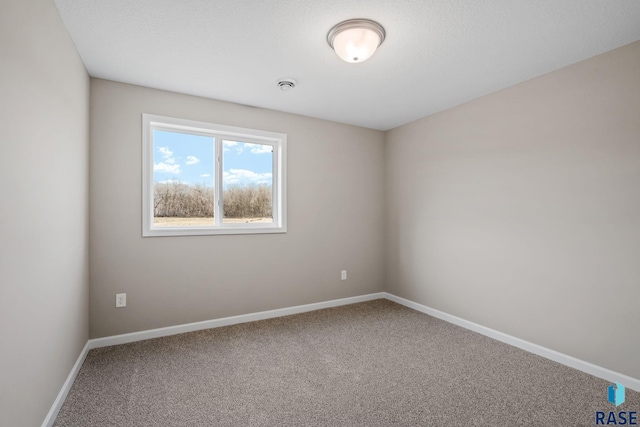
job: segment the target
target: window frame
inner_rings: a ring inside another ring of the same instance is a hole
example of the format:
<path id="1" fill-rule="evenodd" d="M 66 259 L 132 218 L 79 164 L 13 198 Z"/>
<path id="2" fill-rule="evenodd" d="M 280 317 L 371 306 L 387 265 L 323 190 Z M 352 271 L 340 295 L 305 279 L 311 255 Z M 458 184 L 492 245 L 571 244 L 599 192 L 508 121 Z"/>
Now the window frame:
<path id="1" fill-rule="evenodd" d="M 174 236 L 252 234 L 287 233 L 286 208 L 286 160 L 287 134 L 210 123 L 144 113 L 142 113 L 142 237 Z M 214 138 L 214 226 L 178 227 L 159 227 L 153 225 L 154 205 L 154 130 L 180 132 Z M 234 141 L 272 146 L 272 203 L 273 223 L 223 223 L 223 141 Z"/>

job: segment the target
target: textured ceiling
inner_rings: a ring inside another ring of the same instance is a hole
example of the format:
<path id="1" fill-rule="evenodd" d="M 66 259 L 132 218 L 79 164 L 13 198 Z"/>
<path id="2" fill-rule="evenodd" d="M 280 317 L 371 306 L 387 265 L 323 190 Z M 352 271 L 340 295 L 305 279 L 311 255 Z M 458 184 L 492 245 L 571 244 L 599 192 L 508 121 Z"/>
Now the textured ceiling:
<path id="1" fill-rule="evenodd" d="M 54 0 L 91 76 L 315 117 L 377 129 L 386 130 L 554 70 L 640 39 L 640 1 L 635 0 L 228 0 Z M 326 35 L 334 24 L 350 18 L 368 18 L 382 23 L 388 37 L 373 57 L 364 63 L 349 64 L 339 59 L 326 42 Z M 282 77 L 293 77 L 298 83 L 295 89 L 283 93 L 275 84 Z"/>

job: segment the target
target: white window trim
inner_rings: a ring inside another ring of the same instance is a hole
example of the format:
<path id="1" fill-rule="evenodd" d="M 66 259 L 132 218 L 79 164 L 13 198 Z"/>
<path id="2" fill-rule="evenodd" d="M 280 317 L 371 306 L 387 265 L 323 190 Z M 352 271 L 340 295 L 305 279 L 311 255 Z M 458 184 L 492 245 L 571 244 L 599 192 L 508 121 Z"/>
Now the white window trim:
<path id="1" fill-rule="evenodd" d="M 142 161 L 142 237 L 157 236 L 219 235 L 240 234 L 287 233 L 286 209 L 286 156 L 287 134 L 221 125 L 143 113 L 142 118 Z M 153 225 L 153 177 L 154 157 L 153 130 L 164 130 L 185 131 L 192 134 L 197 134 L 216 138 L 214 166 L 215 179 L 214 214 L 215 226 L 183 227 L 157 227 Z M 273 155 L 273 223 L 250 223 L 222 223 L 222 183 L 223 171 L 221 165 L 222 157 L 222 139 L 270 145 L 274 146 Z"/>

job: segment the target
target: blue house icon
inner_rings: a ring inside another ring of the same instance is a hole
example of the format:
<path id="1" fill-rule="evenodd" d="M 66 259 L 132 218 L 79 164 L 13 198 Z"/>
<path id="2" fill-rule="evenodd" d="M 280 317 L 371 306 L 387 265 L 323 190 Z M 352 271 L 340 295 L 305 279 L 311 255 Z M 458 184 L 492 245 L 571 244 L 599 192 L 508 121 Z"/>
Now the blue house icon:
<path id="1" fill-rule="evenodd" d="M 608 387 L 608 401 L 616 406 L 616 407 L 624 403 L 625 399 L 625 387 L 617 381 L 614 386 L 614 383 Z"/>

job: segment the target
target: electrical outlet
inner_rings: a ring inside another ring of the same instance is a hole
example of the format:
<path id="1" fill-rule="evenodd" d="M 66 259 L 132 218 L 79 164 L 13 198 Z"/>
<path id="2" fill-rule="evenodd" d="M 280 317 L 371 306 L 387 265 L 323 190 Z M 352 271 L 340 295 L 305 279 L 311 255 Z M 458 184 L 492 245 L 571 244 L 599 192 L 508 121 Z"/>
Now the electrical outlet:
<path id="1" fill-rule="evenodd" d="M 346 270 L 342 270 L 341 273 L 341 280 L 347 280 L 347 272 Z"/>
<path id="2" fill-rule="evenodd" d="M 126 293 L 122 293 L 120 294 L 116 294 L 116 308 L 125 307 L 126 307 Z"/>

